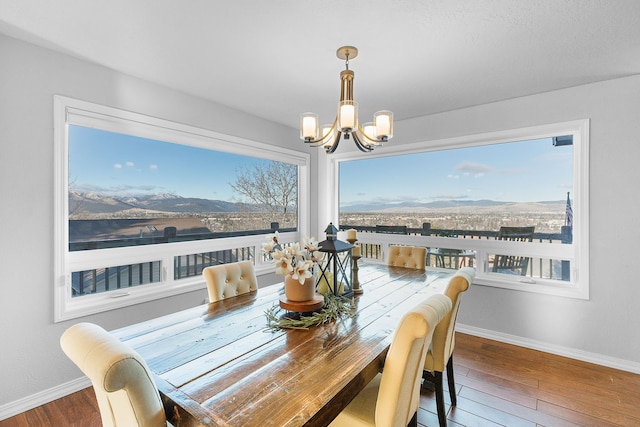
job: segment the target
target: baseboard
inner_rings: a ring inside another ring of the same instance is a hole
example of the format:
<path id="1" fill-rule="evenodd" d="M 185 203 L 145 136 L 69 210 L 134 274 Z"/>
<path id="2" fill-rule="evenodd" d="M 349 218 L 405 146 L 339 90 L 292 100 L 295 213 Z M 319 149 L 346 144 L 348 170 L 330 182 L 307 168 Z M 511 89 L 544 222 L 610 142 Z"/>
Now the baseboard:
<path id="1" fill-rule="evenodd" d="M 0 406 L 0 421 L 50 402 L 91 386 L 90 380 L 86 377 L 82 377 L 23 398 Z"/>
<path id="2" fill-rule="evenodd" d="M 640 363 L 630 361 L 611 357 L 567 347 L 555 345 L 544 342 L 528 339 L 516 336 L 456 323 L 456 331 L 463 333 L 493 340 L 549 353 L 591 363 L 633 373 L 640 374 Z"/>

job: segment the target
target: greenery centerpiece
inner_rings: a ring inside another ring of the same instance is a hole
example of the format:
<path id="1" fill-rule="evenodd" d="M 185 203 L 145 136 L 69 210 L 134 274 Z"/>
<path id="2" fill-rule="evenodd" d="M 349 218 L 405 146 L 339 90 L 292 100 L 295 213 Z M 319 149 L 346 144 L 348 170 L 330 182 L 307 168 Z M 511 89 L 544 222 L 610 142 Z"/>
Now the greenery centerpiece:
<path id="1" fill-rule="evenodd" d="M 289 329 L 307 329 L 312 326 L 320 325 L 343 318 L 349 318 L 356 315 L 354 298 L 348 298 L 336 296 L 329 292 L 324 295 L 324 305 L 322 309 L 316 312 L 295 316 L 287 314 L 283 316 L 279 313 L 283 310 L 277 304 L 264 312 L 267 318 L 267 328 L 272 330 Z"/>

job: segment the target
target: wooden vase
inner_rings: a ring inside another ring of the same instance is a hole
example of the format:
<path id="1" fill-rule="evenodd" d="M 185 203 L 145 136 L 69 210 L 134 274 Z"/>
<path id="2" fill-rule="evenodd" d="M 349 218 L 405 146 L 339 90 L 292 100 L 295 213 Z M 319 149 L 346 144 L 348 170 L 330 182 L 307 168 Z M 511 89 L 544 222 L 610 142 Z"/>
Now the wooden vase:
<path id="1" fill-rule="evenodd" d="M 303 285 L 297 279 L 293 279 L 291 275 L 287 275 L 285 278 L 285 294 L 286 298 L 290 301 L 294 301 L 298 302 L 307 301 L 313 300 L 315 295 L 315 287 L 314 278 L 312 277 L 306 279 Z"/>

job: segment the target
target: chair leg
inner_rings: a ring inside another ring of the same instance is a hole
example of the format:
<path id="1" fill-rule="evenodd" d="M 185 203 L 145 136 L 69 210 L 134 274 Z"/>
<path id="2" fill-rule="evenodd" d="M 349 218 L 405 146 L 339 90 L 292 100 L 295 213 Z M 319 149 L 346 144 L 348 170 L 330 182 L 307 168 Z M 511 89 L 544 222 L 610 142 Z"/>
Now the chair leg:
<path id="1" fill-rule="evenodd" d="M 408 424 L 407 427 L 418 427 L 417 418 L 417 410 L 416 412 L 411 419 Z"/>
<path id="2" fill-rule="evenodd" d="M 443 383 L 443 376 L 442 372 L 434 371 L 435 387 L 436 401 L 439 423 L 440 427 L 446 427 L 447 424 L 446 419 L 446 414 L 444 402 Z"/>
<path id="3" fill-rule="evenodd" d="M 424 370 L 423 373 L 422 377 L 424 381 L 423 382 L 421 388 L 425 390 L 431 391 L 435 391 L 435 386 L 434 388 L 435 381 L 434 377 L 431 371 L 428 371 Z"/>
<path id="4" fill-rule="evenodd" d="M 453 364 L 453 356 L 451 355 L 448 361 L 446 366 L 448 383 L 449 392 L 452 406 L 457 406 L 457 401 L 455 385 L 454 377 Z"/>
<path id="5" fill-rule="evenodd" d="M 440 427 L 447 427 L 446 414 L 444 402 L 443 381 L 443 373 L 436 371 L 431 372 L 432 371 L 423 371 L 423 381 L 422 388 L 430 391 L 435 391 L 436 397 L 436 404 L 439 422 Z"/>

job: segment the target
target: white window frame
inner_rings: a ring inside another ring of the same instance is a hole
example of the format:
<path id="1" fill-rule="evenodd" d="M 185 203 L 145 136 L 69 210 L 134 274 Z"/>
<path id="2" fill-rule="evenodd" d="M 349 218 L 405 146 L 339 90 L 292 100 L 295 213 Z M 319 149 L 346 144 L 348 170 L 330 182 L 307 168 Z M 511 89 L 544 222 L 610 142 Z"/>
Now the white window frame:
<path id="1" fill-rule="evenodd" d="M 340 162 L 367 158 L 426 152 L 539 139 L 565 135 L 573 135 L 573 242 L 569 244 L 530 242 L 518 242 L 472 239 L 456 239 L 432 236 L 417 236 L 383 235 L 372 233 L 360 233 L 358 237 L 359 243 L 373 243 L 382 245 L 384 259 L 389 245 L 395 243 L 456 249 L 468 249 L 476 251 L 476 284 L 508 289 L 583 299 L 589 299 L 589 119 L 588 119 L 472 135 L 396 146 L 391 143 L 371 153 L 352 152 L 334 155 L 329 161 L 329 184 L 334 196 L 331 201 L 331 211 L 334 218 L 339 218 L 339 166 Z M 572 266 L 569 281 L 542 279 L 488 272 L 488 254 L 502 253 L 506 249 L 509 254 L 529 256 L 534 258 L 570 260 Z"/>
<path id="2" fill-rule="evenodd" d="M 185 145 L 296 164 L 298 168 L 298 232 L 282 233 L 281 239 L 288 241 L 298 240 L 301 235 L 309 235 L 310 223 L 310 158 L 309 154 L 153 117 L 62 96 L 54 95 L 54 242 L 54 321 L 58 322 L 205 288 L 206 284 L 200 276 L 174 280 L 174 256 L 241 247 L 254 247 L 257 274 L 272 272 L 272 266 L 263 262 L 259 256 L 264 235 L 225 238 L 81 251 L 69 251 L 68 224 L 68 125 L 76 125 Z M 161 281 L 154 283 L 73 298 L 71 290 L 71 272 L 121 265 L 126 265 L 161 260 Z"/>

